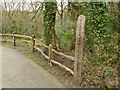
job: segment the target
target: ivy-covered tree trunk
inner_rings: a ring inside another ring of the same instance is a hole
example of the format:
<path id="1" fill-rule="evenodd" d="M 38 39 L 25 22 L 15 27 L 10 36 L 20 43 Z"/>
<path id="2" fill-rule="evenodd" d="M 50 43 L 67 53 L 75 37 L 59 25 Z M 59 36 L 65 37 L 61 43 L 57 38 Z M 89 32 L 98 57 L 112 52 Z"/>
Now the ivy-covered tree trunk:
<path id="1" fill-rule="evenodd" d="M 44 18 L 44 31 L 45 41 L 46 45 L 52 44 L 54 46 L 52 47 L 56 49 L 56 38 L 55 25 L 56 12 L 57 6 L 56 2 L 45 2 Z"/>
<path id="2" fill-rule="evenodd" d="M 118 50 L 119 48 L 118 53 L 118 81 L 119 83 L 118 88 L 120 88 L 120 29 L 119 31 L 120 27 L 120 0 L 118 3 L 118 36 L 119 34 L 118 39 Z"/>

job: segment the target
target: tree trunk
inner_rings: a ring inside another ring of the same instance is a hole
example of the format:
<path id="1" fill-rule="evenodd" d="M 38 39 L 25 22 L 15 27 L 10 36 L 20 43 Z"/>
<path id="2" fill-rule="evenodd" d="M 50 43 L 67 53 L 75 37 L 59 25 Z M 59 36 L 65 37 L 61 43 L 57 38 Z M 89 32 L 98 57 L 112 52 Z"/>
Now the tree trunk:
<path id="1" fill-rule="evenodd" d="M 46 45 L 52 44 L 53 48 L 57 49 L 56 48 L 56 37 L 55 26 L 56 12 L 57 6 L 56 2 L 45 2 L 44 18 L 44 31 L 45 41 Z"/>

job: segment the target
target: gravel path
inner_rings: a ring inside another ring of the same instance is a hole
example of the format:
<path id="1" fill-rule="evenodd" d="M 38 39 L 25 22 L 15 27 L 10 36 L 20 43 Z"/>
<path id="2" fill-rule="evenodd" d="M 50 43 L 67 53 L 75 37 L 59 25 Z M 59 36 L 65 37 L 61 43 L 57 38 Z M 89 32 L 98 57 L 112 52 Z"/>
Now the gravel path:
<path id="1" fill-rule="evenodd" d="M 64 87 L 57 79 L 57 78 L 52 75 L 41 67 L 31 60 L 25 56 L 21 53 L 16 51 L 16 50 L 8 48 L 2 47 L 2 88 L 64 88 Z"/>

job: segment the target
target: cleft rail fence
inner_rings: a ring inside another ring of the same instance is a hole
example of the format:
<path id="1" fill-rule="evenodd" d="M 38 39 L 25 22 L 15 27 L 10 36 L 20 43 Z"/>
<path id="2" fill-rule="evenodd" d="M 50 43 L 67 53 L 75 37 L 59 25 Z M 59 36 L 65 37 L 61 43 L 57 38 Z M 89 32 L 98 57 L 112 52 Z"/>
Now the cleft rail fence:
<path id="1" fill-rule="evenodd" d="M 37 51 L 36 50 L 42 54 L 48 61 L 49 65 L 53 66 L 52 65 L 52 63 L 53 63 L 59 66 L 59 67 L 64 69 L 69 72 L 73 75 L 73 70 L 72 70 L 66 66 L 62 64 L 61 63 L 54 60 L 53 60 L 51 56 L 52 56 L 52 52 L 56 53 L 57 54 L 65 57 L 69 60 L 70 60 L 74 61 L 74 57 L 67 55 L 66 55 L 63 53 L 59 52 L 54 49 L 53 49 L 51 44 L 48 46 L 41 42 L 41 43 L 36 42 L 39 40 L 35 39 L 35 38 L 34 34 L 33 36 L 21 35 L 16 34 L 12 33 L 14 34 L 0 34 L 0 36 L 9 37 L 9 36 L 13 38 L 13 40 L 12 41 L 8 40 L 9 41 L 5 40 L 1 40 L 1 42 L 12 42 L 14 46 L 18 45 L 16 44 L 17 42 L 17 38 L 24 38 L 32 40 L 31 41 L 31 43 L 32 47 L 31 47 L 33 52 Z M 46 48 L 47 48 L 49 53 L 48 52 L 48 57 L 38 46 L 37 48 L 37 44 L 35 43 L 37 43 L 42 46 Z"/>
<path id="2" fill-rule="evenodd" d="M 70 56 L 63 53 L 59 52 L 54 49 L 53 49 L 51 44 L 48 46 L 41 42 L 40 44 L 37 39 L 36 39 L 34 35 L 32 36 L 20 35 L 12 33 L 14 34 L 0 34 L 3 37 L 7 37 L 9 36 L 13 38 L 13 42 L 12 40 L 14 46 L 16 46 L 17 40 L 16 42 L 17 38 L 26 38 L 31 40 L 32 47 L 31 47 L 33 52 L 37 51 L 36 50 L 40 52 L 48 61 L 49 65 L 53 66 L 52 65 L 52 63 L 53 63 L 59 66 L 59 67 L 64 69 L 73 75 L 73 84 L 76 86 L 80 86 L 82 80 L 81 76 L 82 70 L 82 65 L 83 51 L 83 47 L 84 35 L 85 21 L 85 17 L 84 15 L 80 15 L 78 18 L 76 28 L 76 36 L 75 51 L 75 57 Z M 68 59 L 69 60 L 70 60 L 74 62 L 74 70 L 72 70 L 68 67 L 61 63 L 57 61 L 53 60 L 52 56 L 53 54 L 53 52 Z M 36 43 L 37 43 L 42 46 L 48 49 L 48 57 L 42 50 L 42 49 L 38 47 Z"/>

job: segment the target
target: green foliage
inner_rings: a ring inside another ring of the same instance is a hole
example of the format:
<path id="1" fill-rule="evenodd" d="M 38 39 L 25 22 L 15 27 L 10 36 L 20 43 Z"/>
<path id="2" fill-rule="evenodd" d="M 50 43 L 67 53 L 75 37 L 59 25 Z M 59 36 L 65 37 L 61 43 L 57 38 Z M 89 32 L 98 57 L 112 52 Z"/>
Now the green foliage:
<path id="1" fill-rule="evenodd" d="M 55 28 L 57 36 L 60 38 L 60 44 L 61 42 L 60 48 L 61 46 L 61 51 L 70 51 L 71 49 L 71 44 L 75 42 L 72 42 L 75 37 L 75 32 L 74 32 L 76 27 L 74 25 L 75 23 L 68 18 L 70 17 L 66 17 L 69 15 L 66 13 L 64 15 L 63 22 L 62 26 L 60 21 L 59 23 L 60 19 L 61 18 L 57 17 L 56 24 Z"/>
<path id="2" fill-rule="evenodd" d="M 117 71 L 111 67 L 110 66 L 106 66 L 105 68 L 104 66 L 104 73 L 105 77 L 113 76 L 117 75 Z"/>

